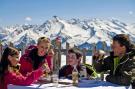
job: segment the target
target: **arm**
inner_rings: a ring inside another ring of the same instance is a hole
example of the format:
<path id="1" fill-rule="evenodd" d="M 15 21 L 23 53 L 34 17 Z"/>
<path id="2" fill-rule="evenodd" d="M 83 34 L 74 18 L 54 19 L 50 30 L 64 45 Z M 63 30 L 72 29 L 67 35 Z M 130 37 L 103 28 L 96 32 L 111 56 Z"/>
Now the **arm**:
<path id="1" fill-rule="evenodd" d="M 64 73 L 65 69 L 65 66 L 63 66 L 59 71 L 59 78 L 64 77 L 65 77 L 65 71 Z"/>
<path id="2" fill-rule="evenodd" d="M 21 85 L 29 85 L 39 78 L 43 73 L 42 69 L 40 69 L 42 68 L 38 69 L 32 72 L 29 76 L 25 77 L 22 75 L 21 74 L 17 75 L 14 73 L 9 73 L 6 75 L 6 79 L 4 80 L 6 80 L 8 84 Z"/>
<path id="3" fill-rule="evenodd" d="M 48 65 L 51 71 L 53 70 L 53 56 L 49 56 L 49 55 L 46 57 Z"/>
<path id="4" fill-rule="evenodd" d="M 32 67 L 32 63 L 27 60 L 25 55 L 24 55 L 20 58 L 20 62 L 18 63 L 22 64 L 20 66 L 20 70 L 19 71 L 22 75 L 26 76 L 28 74 L 26 73 L 32 72 L 33 68 Z"/>
<path id="5" fill-rule="evenodd" d="M 92 66 L 88 64 L 84 64 L 84 66 L 86 66 L 87 73 L 92 76 L 95 77 L 97 77 L 97 73 L 96 72 Z"/>
<path id="6" fill-rule="evenodd" d="M 111 57 L 110 56 L 104 59 L 99 60 L 95 62 L 94 67 L 95 68 L 97 72 L 103 72 L 109 70 L 110 70 Z"/>
<path id="7" fill-rule="evenodd" d="M 109 75 L 106 77 L 107 82 L 108 81 L 116 84 L 128 86 L 129 85 L 135 80 L 135 60 L 133 60 L 125 64 L 122 65 L 125 65 L 123 69 L 121 74 L 123 74 L 121 76 L 117 76 Z"/>
<path id="8" fill-rule="evenodd" d="M 120 85 L 129 86 L 131 82 L 130 79 L 131 81 L 130 77 L 118 76 L 109 75 L 106 77 L 106 81 L 116 84 Z"/>
<path id="9" fill-rule="evenodd" d="M 53 49 L 50 49 L 46 58 L 50 69 L 52 72 L 53 68 L 53 61 L 54 53 Z"/>

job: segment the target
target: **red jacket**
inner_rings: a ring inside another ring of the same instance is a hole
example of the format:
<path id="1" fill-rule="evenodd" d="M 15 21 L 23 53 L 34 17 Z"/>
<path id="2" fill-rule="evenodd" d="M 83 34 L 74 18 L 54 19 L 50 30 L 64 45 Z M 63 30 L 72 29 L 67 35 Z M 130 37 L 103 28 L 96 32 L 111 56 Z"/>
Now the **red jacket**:
<path id="1" fill-rule="evenodd" d="M 7 89 L 7 85 L 9 84 L 20 85 L 24 86 L 25 85 L 29 85 L 39 78 L 43 73 L 42 69 L 40 68 L 34 71 L 26 77 L 25 77 L 21 74 L 17 74 L 13 72 L 6 72 L 4 76 L 4 86 L 3 88 L 1 84 L 0 86 L 0 89 Z"/>
<path id="2" fill-rule="evenodd" d="M 33 67 L 32 60 L 28 55 L 29 55 L 27 51 L 24 55 L 22 55 L 21 59 L 20 57 L 20 62 L 19 63 L 21 64 L 20 69 L 20 73 L 24 75 L 25 75 L 33 71 Z M 52 56 L 49 56 L 47 55 L 42 63 L 41 62 L 38 68 L 41 66 L 43 65 L 41 64 L 45 64 L 43 63 L 47 62 L 50 69 L 51 71 L 53 67 L 52 62 Z"/>

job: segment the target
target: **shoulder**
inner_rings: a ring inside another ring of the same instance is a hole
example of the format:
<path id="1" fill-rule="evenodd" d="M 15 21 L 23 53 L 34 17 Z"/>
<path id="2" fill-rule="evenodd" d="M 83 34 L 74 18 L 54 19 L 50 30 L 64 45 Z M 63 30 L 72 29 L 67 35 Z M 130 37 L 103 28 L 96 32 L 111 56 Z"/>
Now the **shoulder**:
<path id="1" fill-rule="evenodd" d="M 109 62 L 113 61 L 114 57 L 113 55 L 110 55 L 108 56 L 103 59 L 104 61 L 105 62 Z"/>
<path id="2" fill-rule="evenodd" d="M 132 49 L 131 51 L 126 54 L 126 55 L 129 59 L 131 61 L 135 62 L 135 49 Z"/>
<path id="3" fill-rule="evenodd" d="M 84 66 L 88 67 L 86 66 L 92 67 L 92 65 L 88 64 L 81 64 L 82 68 Z"/>
<path id="4" fill-rule="evenodd" d="M 93 70 L 93 66 L 89 64 L 82 64 L 81 67 L 86 67 L 87 70 Z"/>
<path id="5" fill-rule="evenodd" d="M 37 49 L 37 46 L 33 45 L 29 45 L 31 46 L 27 46 L 25 50 L 25 54 L 29 54 L 33 49 Z"/>
<path id="6" fill-rule="evenodd" d="M 64 65 L 63 68 L 62 66 L 60 70 L 63 71 L 61 70 L 66 70 L 70 68 L 70 65 Z"/>
<path id="7" fill-rule="evenodd" d="M 32 62 L 31 58 L 26 54 L 25 54 L 21 56 L 20 61 L 19 63 L 28 62 Z"/>
<path id="8" fill-rule="evenodd" d="M 65 65 L 60 68 L 62 69 L 68 68 L 68 65 Z"/>

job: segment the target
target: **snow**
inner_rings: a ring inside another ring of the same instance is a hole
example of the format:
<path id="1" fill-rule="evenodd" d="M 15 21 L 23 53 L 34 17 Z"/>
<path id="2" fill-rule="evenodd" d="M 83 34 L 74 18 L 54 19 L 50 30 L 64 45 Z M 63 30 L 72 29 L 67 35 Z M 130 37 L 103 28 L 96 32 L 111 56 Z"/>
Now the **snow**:
<path id="1" fill-rule="evenodd" d="M 9 42 L 13 42 L 17 48 L 23 45 L 33 44 L 33 43 L 35 44 L 38 38 L 42 36 L 44 36 L 48 37 L 52 40 L 58 36 L 62 37 L 62 47 L 65 47 L 65 43 L 67 42 L 71 44 L 69 45 L 75 46 L 73 45 L 79 46 L 83 48 L 87 48 L 88 49 L 93 47 L 90 47 L 94 44 L 98 47 L 100 48 L 101 44 L 102 46 L 105 41 L 106 45 L 106 48 L 110 47 L 111 41 L 112 41 L 112 37 L 116 35 L 117 34 L 128 34 L 131 38 L 134 43 L 135 43 L 135 24 L 128 24 L 120 21 L 116 19 L 112 19 L 110 20 L 106 19 L 106 20 L 96 18 L 94 19 L 87 19 L 83 20 L 79 19 L 75 19 L 67 20 L 54 16 L 53 18 L 44 22 L 43 24 L 39 25 L 16 25 L 5 27 L 0 27 L 0 33 L 1 31 L 0 38 L 2 40 L 3 44 L 7 44 Z M 90 46 L 88 47 L 85 46 Z"/>
<path id="2" fill-rule="evenodd" d="M 0 38 L 2 41 L 2 42 L 4 45 L 9 43 L 10 42 L 14 43 L 15 46 L 19 48 L 21 48 L 31 44 L 36 44 L 38 38 L 42 36 L 44 36 L 48 37 L 52 40 L 58 36 L 60 36 L 62 39 L 62 48 L 66 49 L 66 42 L 70 43 L 70 46 L 73 47 L 74 45 L 80 47 L 80 48 L 93 49 L 94 45 L 95 47 L 96 45 L 97 49 L 102 49 L 105 42 L 105 50 L 110 50 L 111 43 L 112 41 L 112 37 L 113 37 L 117 34 L 128 34 L 134 43 L 135 43 L 135 23 L 131 24 L 128 24 L 115 19 L 108 20 L 108 19 L 104 20 L 96 18 L 94 19 L 87 19 L 83 20 L 79 19 L 74 19 L 68 20 L 62 19 L 56 16 L 51 19 L 44 22 L 43 24 L 39 25 L 29 25 L 31 24 L 23 25 L 16 25 L 5 27 L 0 27 Z M 65 55 L 61 55 L 61 67 L 66 64 L 66 57 Z M 90 56 L 86 56 L 86 63 L 88 64 L 92 64 L 92 57 Z"/>

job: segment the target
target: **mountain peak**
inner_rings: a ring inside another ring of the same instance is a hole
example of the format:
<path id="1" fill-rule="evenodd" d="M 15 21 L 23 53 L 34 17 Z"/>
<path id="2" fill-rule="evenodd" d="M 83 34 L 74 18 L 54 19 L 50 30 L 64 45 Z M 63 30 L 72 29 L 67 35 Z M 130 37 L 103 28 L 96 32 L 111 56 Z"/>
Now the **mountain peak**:
<path id="1" fill-rule="evenodd" d="M 74 19 L 68 20 L 62 19 L 57 16 L 52 16 L 54 17 L 50 20 L 47 20 L 46 22 L 41 25 L 17 25 L 7 28 L 3 28 L 4 31 L 8 31 L 8 36 L 7 33 L 3 36 L 1 33 L 0 36 L 4 43 L 6 43 L 10 41 L 14 42 L 16 45 L 14 46 L 20 47 L 20 45 L 24 45 L 24 43 L 29 43 L 26 41 L 29 41 L 33 43 L 36 43 L 36 41 L 39 37 L 44 36 L 51 38 L 52 40 L 57 37 L 59 36 L 62 37 L 62 43 L 65 44 L 65 42 L 69 42 L 69 43 L 83 48 L 84 47 L 89 46 L 86 48 L 92 48 L 92 44 L 96 44 L 98 47 L 102 47 L 105 41 L 106 45 L 106 47 L 108 47 L 110 42 L 111 42 L 113 36 L 114 36 L 117 34 L 122 34 L 120 33 L 128 34 L 133 40 L 135 43 L 135 31 L 130 30 L 133 29 L 135 29 L 135 24 L 129 25 L 128 25 L 125 23 L 118 20 L 105 20 L 96 18 L 92 19 L 87 19 L 83 20 L 72 18 Z M 20 41 L 23 40 L 23 43 Z"/>

